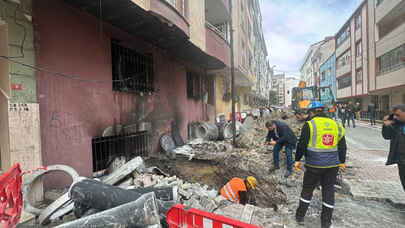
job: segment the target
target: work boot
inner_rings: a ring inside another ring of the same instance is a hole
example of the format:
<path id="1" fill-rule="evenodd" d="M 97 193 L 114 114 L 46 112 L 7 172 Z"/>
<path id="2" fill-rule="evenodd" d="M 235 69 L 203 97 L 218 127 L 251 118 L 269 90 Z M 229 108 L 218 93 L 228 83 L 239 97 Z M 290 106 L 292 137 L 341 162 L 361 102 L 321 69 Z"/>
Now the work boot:
<path id="1" fill-rule="evenodd" d="M 269 169 L 269 173 L 272 173 L 281 168 L 278 166 L 273 166 L 273 167 Z"/>
<path id="2" fill-rule="evenodd" d="M 288 170 L 287 170 L 284 175 L 285 178 L 288 178 L 292 173 L 292 171 Z"/>

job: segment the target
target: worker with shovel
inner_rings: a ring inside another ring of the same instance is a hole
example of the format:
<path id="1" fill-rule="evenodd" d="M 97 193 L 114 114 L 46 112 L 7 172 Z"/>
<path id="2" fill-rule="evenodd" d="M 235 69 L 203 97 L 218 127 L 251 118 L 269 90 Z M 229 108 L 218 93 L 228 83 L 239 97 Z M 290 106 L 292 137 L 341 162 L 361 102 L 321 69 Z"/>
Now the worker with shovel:
<path id="1" fill-rule="evenodd" d="M 341 170 L 345 168 L 344 164 L 346 159 L 346 151 L 345 130 L 341 123 L 339 123 L 330 118 L 324 113 L 325 108 L 321 101 L 312 101 L 308 109 L 311 120 L 306 122 L 301 131 L 301 135 L 297 146 L 296 157 L 296 169 L 301 166 L 301 159 L 305 154 L 305 165 L 306 169 L 304 174 L 303 187 L 299 204 L 296 214 L 296 220 L 299 224 L 303 224 L 305 215 L 308 209 L 315 188 L 320 181 L 322 188 L 322 197 L 323 203 L 321 217 L 321 224 L 322 228 L 327 228 L 331 227 L 331 222 L 335 199 L 335 190 L 334 186 L 336 182 L 339 166 Z"/>
<path id="2" fill-rule="evenodd" d="M 249 195 L 254 189 L 255 191 L 255 189 L 257 182 L 256 178 L 252 176 L 248 176 L 244 181 L 243 179 L 236 177 L 232 178 L 220 191 L 222 196 L 228 200 L 234 203 L 238 203 L 244 205 L 248 203 Z"/>

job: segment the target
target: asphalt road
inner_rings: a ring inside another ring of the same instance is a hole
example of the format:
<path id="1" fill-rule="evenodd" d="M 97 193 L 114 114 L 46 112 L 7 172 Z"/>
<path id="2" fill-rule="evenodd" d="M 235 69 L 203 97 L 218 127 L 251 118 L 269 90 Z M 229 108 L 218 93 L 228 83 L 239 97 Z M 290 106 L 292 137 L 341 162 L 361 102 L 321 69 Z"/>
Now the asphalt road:
<path id="1" fill-rule="evenodd" d="M 388 152 L 389 148 L 389 140 L 382 139 L 381 130 L 381 126 L 372 127 L 368 124 L 363 122 L 357 122 L 356 128 L 350 128 L 346 125 L 346 139 L 349 149 L 370 150 L 375 150 Z"/>

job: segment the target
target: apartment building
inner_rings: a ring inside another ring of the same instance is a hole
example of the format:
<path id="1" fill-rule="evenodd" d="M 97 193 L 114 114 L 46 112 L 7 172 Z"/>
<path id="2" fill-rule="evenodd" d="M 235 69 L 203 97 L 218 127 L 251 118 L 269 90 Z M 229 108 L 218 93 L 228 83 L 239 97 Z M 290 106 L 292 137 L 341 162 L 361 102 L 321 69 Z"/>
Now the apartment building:
<path id="1" fill-rule="evenodd" d="M 343 101 L 353 100 L 362 104 L 362 109 L 364 112 L 370 102 L 376 104 L 378 112 L 377 118 L 381 119 L 385 114 L 389 113 L 393 105 L 401 103 L 405 103 L 405 80 L 404 76 L 405 72 L 404 66 L 405 46 L 405 0 L 365 0 L 358 8 L 336 35 L 336 62 L 337 96 L 338 100 Z"/>
<path id="2" fill-rule="evenodd" d="M 369 101 L 375 103 L 380 112 L 380 119 L 384 115 L 390 112 L 393 105 L 398 104 L 405 104 L 405 0 L 376 0 L 375 5 L 375 12 L 369 13 L 375 24 L 375 31 L 372 32 L 375 36 L 375 51 L 370 54 L 371 61 L 375 63 L 375 67 L 369 71 L 372 73 L 369 79 Z M 370 5 L 374 2 L 369 0 L 368 2 Z"/>
<path id="3" fill-rule="evenodd" d="M 322 45 L 324 41 L 320 41 L 320 42 L 315 43 L 310 46 L 306 53 L 303 61 L 300 68 L 301 80 L 306 82 L 307 86 L 315 86 L 316 82 L 315 78 L 316 74 L 314 71 L 313 56 L 317 51 L 321 44 Z"/>
<path id="4" fill-rule="evenodd" d="M 232 27 L 234 31 L 233 37 L 234 65 L 235 78 L 236 96 L 235 111 L 251 110 L 265 99 L 259 96 L 261 88 L 262 84 L 266 82 L 266 72 L 267 52 L 262 30 L 262 18 L 260 10 L 260 5 L 258 0 L 234 0 L 232 3 Z M 231 69 L 227 68 L 218 73 L 217 71 L 216 84 L 216 90 L 217 94 L 216 105 L 217 114 L 224 114 L 228 117 L 231 112 Z"/>
<path id="5" fill-rule="evenodd" d="M 287 77 L 285 80 L 285 92 L 284 90 L 285 98 L 285 107 L 290 107 L 292 104 L 292 89 L 299 86 L 299 82 L 300 80 L 294 77 Z"/>
<path id="6" fill-rule="evenodd" d="M 272 91 L 274 91 L 274 93 L 273 93 L 276 97 L 277 98 L 273 100 L 275 100 L 277 105 L 282 106 L 284 106 L 286 103 L 286 98 L 285 94 L 286 90 L 286 78 L 284 73 L 282 74 L 278 74 L 273 76 L 272 79 Z"/>

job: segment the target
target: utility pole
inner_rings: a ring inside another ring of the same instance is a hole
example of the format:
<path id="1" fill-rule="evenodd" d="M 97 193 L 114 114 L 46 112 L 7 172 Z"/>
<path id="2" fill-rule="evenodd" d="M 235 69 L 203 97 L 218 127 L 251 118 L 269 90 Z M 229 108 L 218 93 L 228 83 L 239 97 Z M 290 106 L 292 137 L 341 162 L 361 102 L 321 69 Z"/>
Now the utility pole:
<path id="1" fill-rule="evenodd" d="M 233 139 L 233 145 L 236 146 L 236 129 L 235 110 L 235 93 L 234 68 L 234 58 L 233 39 L 233 34 L 234 30 L 233 29 L 232 10 L 232 0 L 229 0 L 230 22 L 230 37 L 231 65 L 231 86 L 232 106 L 232 119 Z"/>

